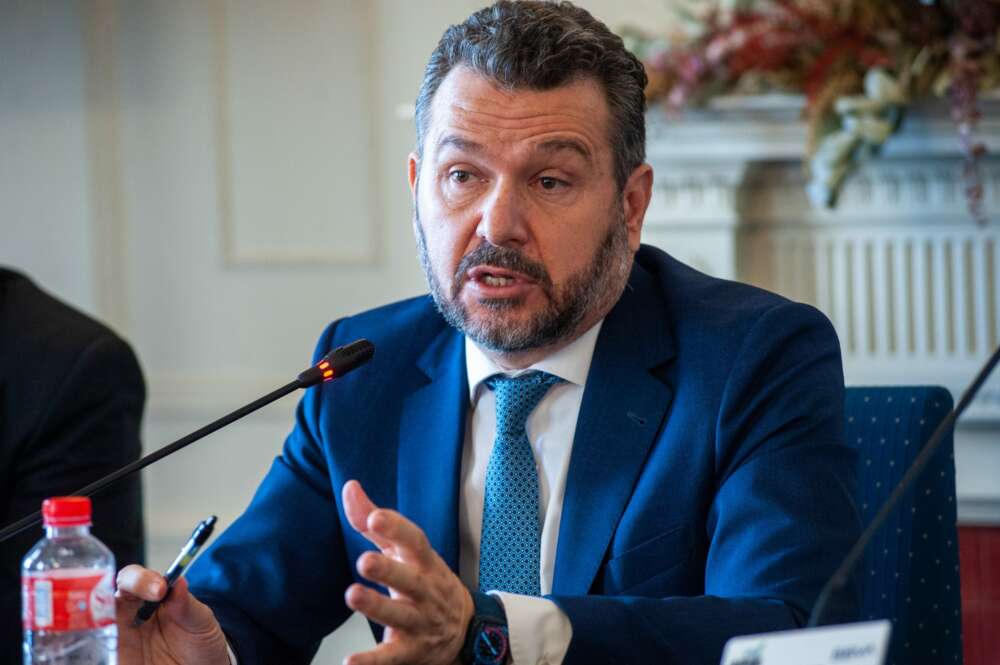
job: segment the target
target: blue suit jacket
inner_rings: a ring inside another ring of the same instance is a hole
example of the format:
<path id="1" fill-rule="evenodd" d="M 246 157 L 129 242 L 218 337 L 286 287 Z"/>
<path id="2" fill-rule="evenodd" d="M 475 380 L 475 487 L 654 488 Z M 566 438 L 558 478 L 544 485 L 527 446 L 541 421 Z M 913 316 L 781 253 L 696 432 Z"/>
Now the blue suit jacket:
<path id="1" fill-rule="evenodd" d="M 706 277 L 653 248 L 642 247 L 625 292 L 602 326 L 587 381 L 570 461 L 551 597 L 570 618 L 574 630 L 566 663 L 718 663 L 724 642 L 732 635 L 800 626 L 819 590 L 860 532 L 854 502 L 855 452 L 843 442 L 843 380 L 838 342 L 829 322 L 818 311 L 752 287 Z M 447 326 L 426 296 L 337 321 L 322 336 L 316 354 L 363 336 L 378 348 L 373 362 L 340 381 L 309 390 L 298 407 L 296 426 L 247 510 L 200 559 L 189 574 L 194 593 L 213 608 L 239 654 L 241 663 L 307 663 L 324 637 L 349 616 L 342 593 L 357 578 L 353 563 L 370 545 L 347 524 L 339 492 L 348 479 L 358 478 L 376 503 L 395 508 L 421 526 L 440 555 L 457 571 L 459 475 L 469 401 L 462 335 Z M 833 613 L 851 619 L 859 599 L 848 593 Z"/>

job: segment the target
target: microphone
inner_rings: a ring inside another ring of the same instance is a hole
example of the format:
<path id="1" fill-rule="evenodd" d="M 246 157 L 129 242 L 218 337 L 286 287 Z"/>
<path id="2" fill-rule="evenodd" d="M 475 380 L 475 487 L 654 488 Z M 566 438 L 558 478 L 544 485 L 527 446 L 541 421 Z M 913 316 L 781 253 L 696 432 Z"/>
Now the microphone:
<path id="1" fill-rule="evenodd" d="M 375 346 L 364 338 L 332 350 L 313 366 L 300 373 L 295 380 L 199 429 L 192 433 L 145 456 L 70 494 L 78 496 L 90 496 L 102 490 L 111 484 L 167 456 L 298 389 L 303 389 L 338 378 L 364 364 L 374 356 Z M 0 543 L 41 522 L 41 512 L 37 511 L 0 529 Z"/>
<path id="2" fill-rule="evenodd" d="M 364 338 L 343 346 L 338 347 L 330 352 L 319 362 L 298 375 L 297 380 L 302 388 L 308 387 L 337 378 L 365 363 L 373 357 L 375 349 L 373 344 Z"/>
<path id="3" fill-rule="evenodd" d="M 933 456 L 942 441 L 957 419 L 966 409 L 1000 360 L 1000 347 L 998 347 L 980 370 L 957 404 L 941 422 L 923 447 L 889 497 L 849 552 L 841 564 L 822 589 L 811 612 L 807 628 L 817 627 L 834 593 L 841 590 L 847 583 L 849 575 L 861 558 L 865 549 L 875 534 L 879 531 L 903 496 L 907 492 Z"/>

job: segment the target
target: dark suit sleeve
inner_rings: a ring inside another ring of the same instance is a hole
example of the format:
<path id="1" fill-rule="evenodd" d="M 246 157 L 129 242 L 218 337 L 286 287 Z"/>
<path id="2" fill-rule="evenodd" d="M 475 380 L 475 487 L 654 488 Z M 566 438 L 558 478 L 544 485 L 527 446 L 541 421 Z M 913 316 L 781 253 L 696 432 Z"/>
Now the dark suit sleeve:
<path id="1" fill-rule="evenodd" d="M 194 595 L 211 607 L 238 656 L 240 665 L 280 663 L 291 665 L 310 662 L 321 641 L 351 615 L 343 600 L 344 591 L 353 580 L 339 524 L 338 511 L 318 430 L 321 390 L 309 388 L 297 407 L 295 427 L 287 439 L 281 456 L 276 459 L 245 512 L 199 557 L 187 575 Z M 329 348 L 330 330 L 320 341 L 318 354 Z"/>
<path id="2" fill-rule="evenodd" d="M 568 665 L 587 663 L 662 663 L 718 665 L 725 642 L 730 636 L 801 627 L 820 589 L 860 533 L 860 522 L 853 504 L 856 454 L 843 440 L 843 379 L 838 341 L 828 321 L 812 307 L 783 303 L 766 312 L 749 331 L 727 379 L 716 421 L 716 492 L 704 526 L 709 544 L 705 566 L 704 595 L 695 597 L 552 596 L 572 624 L 573 636 L 565 661 Z M 854 619 L 860 599 L 853 587 L 831 609 L 830 619 Z"/>
<path id="3" fill-rule="evenodd" d="M 46 497 L 68 494 L 138 458 L 141 452 L 139 430 L 145 394 L 142 376 L 134 354 L 125 342 L 112 335 L 104 335 L 92 342 L 85 350 L 73 356 L 67 366 L 54 368 L 60 374 L 57 391 L 47 397 L 38 428 L 12 463 L 14 484 L 8 511 L 0 519 L 5 524 L 38 510 Z M 113 551 L 119 566 L 143 561 L 143 528 L 140 479 L 134 476 L 93 497 L 94 534 Z M 0 546 L 1 570 L 17 573 L 20 560 L 41 536 L 40 529 L 31 529 Z M 4 589 L 17 589 L 17 583 L 11 579 Z M 20 606 L 20 598 L 10 600 Z"/>

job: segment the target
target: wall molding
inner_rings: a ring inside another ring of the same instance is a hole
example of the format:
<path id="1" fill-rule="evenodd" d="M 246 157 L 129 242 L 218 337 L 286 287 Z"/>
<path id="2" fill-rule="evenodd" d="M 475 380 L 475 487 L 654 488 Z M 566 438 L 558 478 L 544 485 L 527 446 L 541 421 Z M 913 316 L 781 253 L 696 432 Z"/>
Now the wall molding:
<path id="1" fill-rule="evenodd" d="M 959 526 L 1000 526 L 1000 498 L 988 497 L 965 497 L 959 496 L 957 506 Z"/>
<path id="2" fill-rule="evenodd" d="M 647 153 L 649 161 L 694 163 L 760 161 L 772 160 L 802 162 L 807 139 L 807 124 L 803 118 L 804 98 L 796 95 L 754 96 L 747 97 L 733 96 L 714 101 L 704 108 L 687 110 L 680 116 L 671 116 L 660 106 L 654 106 L 647 114 Z M 942 156 L 959 156 L 960 140 L 951 120 L 946 101 L 934 100 L 915 105 L 908 110 L 902 127 L 886 144 L 879 158 L 889 159 L 925 156 L 931 154 Z M 980 99 L 981 118 L 974 136 L 984 142 L 990 154 L 1000 153 L 1000 94 Z M 776 103 L 766 103 L 769 97 Z"/>
<path id="3" fill-rule="evenodd" d="M 368 218 L 361 227 L 367 235 L 366 249 L 360 251 L 345 250 L 329 238 L 302 238 L 301 244 L 292 247 L 242 246 L 238 238 L 240 221 L 236 212 L 234 173 L 234 136 L 232 112 L 232 83 L 230 73 L 229 40 L 226 33 L 228 16 L 225 0 L 212 0 L 208 5 L 211 16 L 215 58 L 215 101 L 216 165 L 218 196 L 218 210 L 223 262 L 228 268 L 270 266 L 293 267 L 318 267 L 333 266 L 368 267 L 377 265 L 381 259 L 383 234 L 380 210 L 376 187 L 369 187 L 364 199 Z M 363 101 L 369 111 L 365 129 L 365 143 L 370 149 L 365 171 L 369 182 L 377 182 L 375 176 L 379 142 L 375 125 L 373 71 L 363 78 Z M 350 4 L 357 10 L 364 25 L 371 28 L 376 24 L 372 2 Z M 369 70 L 375 68 L 374 39 L 365 40 L 364 59 Z M 337 118 L 329 118 L 331 123 L 337 122 Z"/>
<path id="4" fill-rule="evenodd" d="M 128 250 L 130 234 L 126 217 L 123 191 L 121 133 L 121 103 L 118 60 L 118 12 L 116 0 L 89 0 L 83 5 L 82 18 L 86 56 L 86 109 L 90 166 L 90 187 L 92 230 L 93 279 L 98 313 L 102 319 L 126 338 L 130 337 L 132 326 L 128 287 L 130 280 Z"/>
<path id="5" fill-rule="evenodd" d="M 231 374 L 187 373 L 167 373 L 159 372 L 147 377 L 148 399 L 147 420 L 151 422 L 192 421 L 202 421 L 206 424 L 286 384 L 293 378 L 285 375 L 257 373 Z M 248 417 L 271 422 L 278 421 L 286 422 L 291 426 L 293 408 L 303 393 L 299 391 L 286 396 Z"/>
<path id="6" fill-rule="evenodd" d="M 705 163 L 654 165 L 658 167 L 654 179 L 653 197 L 646 221 L 648 227 L 667 226 L 674 228 L 739 228 L 793 226 L 870 227 L 872 221 L 879 221 L 879 228 L 906 228 L 946 225 L 976 228 L 966 209 L 961 158 L 943 157 L 930 160 L 923 158 L 878 159 L 865 164 L 847 180 L 836 210 L 815 209 L 808 202 L 805 191 L 807 180 L 800 161 L 769 161 L 725 164 Z M 1000 157 L 988 157 L 980 162 L 987 210 L 1000 208 Z M 895 213 L 888 218 L 883 211 L 891 205 Z"/>

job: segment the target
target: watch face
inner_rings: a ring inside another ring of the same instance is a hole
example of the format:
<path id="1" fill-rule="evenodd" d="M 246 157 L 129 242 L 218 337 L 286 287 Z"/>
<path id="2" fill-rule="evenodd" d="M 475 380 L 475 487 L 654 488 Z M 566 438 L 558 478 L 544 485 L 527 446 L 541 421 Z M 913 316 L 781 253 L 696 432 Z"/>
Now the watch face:
<path id="1" fill-rule="evenodd" d="M 474 649 L 475 664 L 480 665 L 498 665 L 504 663 L 508 654 L 508 639 L 506 627 L 498 626 L 488 626 L 483 627 L 476 638 Z"/>

